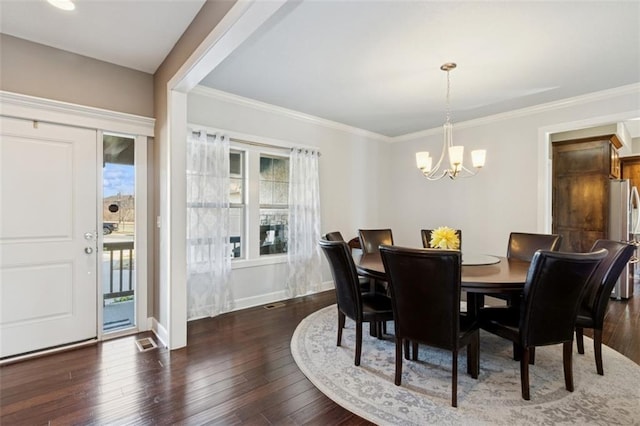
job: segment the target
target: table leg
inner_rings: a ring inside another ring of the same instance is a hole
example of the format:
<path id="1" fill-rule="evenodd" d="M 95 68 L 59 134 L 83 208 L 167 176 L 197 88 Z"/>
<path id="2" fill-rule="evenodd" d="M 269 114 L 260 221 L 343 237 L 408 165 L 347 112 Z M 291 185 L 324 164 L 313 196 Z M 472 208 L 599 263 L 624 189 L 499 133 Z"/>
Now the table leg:
<path id="1" fill-rule="evenodd" d="M 477 319 L 479 314 L 479 310 L 484 304 L 484 294 L 480 293 L 471 292 L 467 292 L 467 315 L 472 319 Z"/>

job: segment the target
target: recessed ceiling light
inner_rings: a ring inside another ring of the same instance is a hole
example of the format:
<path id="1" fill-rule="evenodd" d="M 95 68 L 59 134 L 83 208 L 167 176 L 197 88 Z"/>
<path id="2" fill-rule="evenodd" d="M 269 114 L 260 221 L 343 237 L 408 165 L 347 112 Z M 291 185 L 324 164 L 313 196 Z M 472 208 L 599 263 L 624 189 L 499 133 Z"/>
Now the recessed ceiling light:
<path id="1" fill-rule="evenodd" d="M 47 0 L 49 3 L 58 8 L 66 11 L 70 11 L 75 9 L 75 7 L 74 3 L 70 0 Z"/>

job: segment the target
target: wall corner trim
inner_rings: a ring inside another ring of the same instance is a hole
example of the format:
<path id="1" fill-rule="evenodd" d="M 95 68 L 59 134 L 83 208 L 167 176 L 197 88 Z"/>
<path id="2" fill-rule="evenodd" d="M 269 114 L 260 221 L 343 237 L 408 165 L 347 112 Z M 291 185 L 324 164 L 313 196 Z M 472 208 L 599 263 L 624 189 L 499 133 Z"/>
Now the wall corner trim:
<path id="1" fill-rule="evenodd" d="M 392 140 L 390 137 L 380 134 L 326 119 L 259 101 L 204 86 L 200 85 L 194 88 L 190 93 L 223 101 L 282 116 L 336 130 L 342 131 L 353 135 L 366 137 L 370 139 L 388 142 Z"/>
<path id="2" fill-rule="evenodd" d="M 475 119 L 454 123 L 454 128 L 469 128 L 493 123 L 509 119 L 527 116 L 550 111 L 577 106 L 591 102 L 610 99 L 614 97 L 627 95 L 636 93 L 640 95 L 640 83 L 636 83 L 615 88 L 559 100 L 492 115 Z M 389 141 L 394 143 L 399 142 L 412 141 L 416 139 L 442 133 L 442 127 L 440 127 L 420 131 L 391 138 Z"/>

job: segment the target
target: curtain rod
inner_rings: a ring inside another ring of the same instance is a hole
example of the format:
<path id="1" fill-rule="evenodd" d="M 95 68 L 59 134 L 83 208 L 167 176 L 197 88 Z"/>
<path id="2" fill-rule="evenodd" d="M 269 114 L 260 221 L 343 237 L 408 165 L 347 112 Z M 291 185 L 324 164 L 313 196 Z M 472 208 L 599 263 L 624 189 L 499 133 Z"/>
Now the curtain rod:
<path id="1" fill-rule="evenodd" d="M 279 149 L 285 150 L 289 150 L 294 149 L 293 147 L 281 146 L 258 142 L 234 138 L 233 138 L 228 139 L 232 142 L 240 143 L 252 146 L 254 146 Z"/>
<path id="2" fill-rule="evenodd" d="M 320 157 L 321 155 L 320 150 L 314 150 L 309 148 L 286 146 L 282 146 L 252 141 L 235 138 L 229 138 L 230 142 L 240 143 L 252 146 L 262 147 L 274 149 L 278 149 L 290 151 L 295 149 L 300 150 L 304 150 L 306 149 L 317 152 Z M 197 131 L 193 131 L 193 133 L 202 134 L 202 130 Z M 207 135 L 211 135 L 208 132 Z"/>

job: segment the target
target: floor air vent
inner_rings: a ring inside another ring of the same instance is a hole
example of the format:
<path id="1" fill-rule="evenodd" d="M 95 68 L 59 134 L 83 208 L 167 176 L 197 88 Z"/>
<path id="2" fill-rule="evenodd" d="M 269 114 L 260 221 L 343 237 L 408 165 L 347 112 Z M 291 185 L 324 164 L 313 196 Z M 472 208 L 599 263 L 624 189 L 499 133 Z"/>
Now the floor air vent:
<path id="1" fill-rule="evenodd" d="M 142 352 L 148 351 L 157 348 L 157 344 L 155 342 L 152 338 L 144 338 L 135 341 L 136 345 L 137 346 L 139 351 Z"/>
<path id="2" fill-rule="evenodd" d="M 278 303 L 267 304 L 269 305 L 264 305 L 264 308 L 267 309 L 272 309 L 279 308 L 285 306 L 285 304 L 281 302 L 276 302 Z"/>

